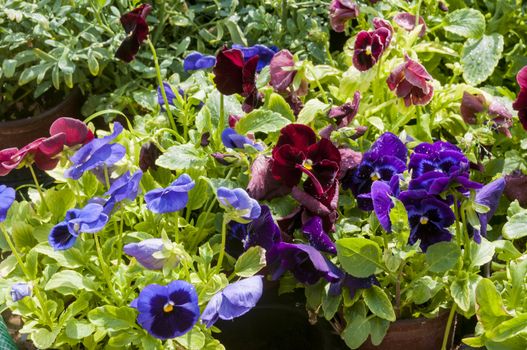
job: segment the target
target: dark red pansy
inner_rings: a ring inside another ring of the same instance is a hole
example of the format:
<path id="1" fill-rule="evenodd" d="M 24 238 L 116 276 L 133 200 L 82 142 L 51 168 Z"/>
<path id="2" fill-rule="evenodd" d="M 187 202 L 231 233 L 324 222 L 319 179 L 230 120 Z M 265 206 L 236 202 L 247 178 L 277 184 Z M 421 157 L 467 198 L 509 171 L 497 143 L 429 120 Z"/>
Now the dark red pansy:
<path id="1" fill-rule="evenodd" d="M 153 8 L 150 4 L 144 4 L 121 16 L 120 21 L 127 35 L 117 50 L 115 56 L 120 59 L 128 63 L 134 59 L 143 41 L 147 39 L 149 32 L 149 30 L 146 18 Z"/>
<path id="2" fill-rule="evenodd" d="M 10 173 L 10 171 L 16 168 L 19 164 L 21 159 L 14 156 L 19 152 L 18 148 L 9 148 L 0 150 L 0 176 L 4 176 Z"/>
<path id="3" fill-rule="evenodd" d="M 464 91 L 460 108 L 460 112 L 463 119 L 467 124 L 476 124 L 477 120 L 477 114 L 485 111 L 485 105 L 486 101 L 484 96 L 480 94 L 476 94 L 474 95 Z"/>
<path id="4" fill-rule="evenodd" d="M 361 71 L 368 71 L 379 59 L 388 45 L 391 39 L 391 33 L 389 29 L 382 27 L 371 32 L 363 31 L 359 32 L 355 41 L 354 47 L 353 62 L 354 67 Z"/>
<path id="5" fill-rule="evenodd" d="M 405 62 L 395 68 L 391 73 L 387 80 L 388 87 L 393 91 L 394 89 L 397 96 L 403 98 L 406 106 L 415 105 L 425 105 L 429 103 L 432 98 L 434 90 L 433 86 L 430 82 L 433 78 L 420 63 L 411 59 L 405 54 Z"/>
<path id="6" fill-rule="evenodd" d="M 512 106 L 514 110 L 518 111 L 518 115 L 524 129 L 527 130 L 527 66 L 525 66 L 517 73 L 516 79 L 520 87 L 520 91 L 517 97 Z"/>
<path id="7" fill-rule="evenodd" d="M 54 169 L 60 159 L 54 157 L 57 155 L 63 150 L 66 139 L 66 134 L 62 132 L 46 138 L 40 138 L 21 148 L 14 156 L 15 158 L 19 158 L 21 163 L 26 163 L 30 164 L 34 162 L 37 167 L 42 170 L 50 170 Z"/>
<path id="8" fill-rule="evenodd" d="M 331 108 L 328 113 L 328 118 L 334 118 L 337 124 L 338 128 L 340 128 L 348 126 L 357 114 L 359 109 L 361 96 L 359 91 L 355 91 L 352 102 L 347 102 L 340 106 Z"/>
<path id="9" fill-rule="evenodd" d="M 416 26 L 416 19 L 415 15 L 405 12 L 396 14 L 393 19 L 395 23 L 407 31 L 412 31 Z M 426 33 L 427 27 L 423 17 L 420 16 L 418 22 L 419 25 L 422 25 L 421 29 L 418 35 L 419 37 L 423 37 Z"/>
<path id="10" fill-rule="evenodd" d="M 93 139 L 94 137 L 93 133 L 88 128 L 85 123 L 77 119 L 66 117 L 62 117 L 53 122 L 50 128 L 50 135 L 55 135 L 60 133 L 64 133 L 66 137 L 64 145 L 71 147 L 76 145 L 85 144 Z"/>
<path id="11" fill-rule="evenodd" d="M 332 0 L 329 11 L 330 13 L 330 24 L 332 28 L 335 32 L 342 32 L 345 30 L 345 26 L 346 22 L 350 20 L 359 16 L 359 6 L 354 2 L 350 0 Z"/>

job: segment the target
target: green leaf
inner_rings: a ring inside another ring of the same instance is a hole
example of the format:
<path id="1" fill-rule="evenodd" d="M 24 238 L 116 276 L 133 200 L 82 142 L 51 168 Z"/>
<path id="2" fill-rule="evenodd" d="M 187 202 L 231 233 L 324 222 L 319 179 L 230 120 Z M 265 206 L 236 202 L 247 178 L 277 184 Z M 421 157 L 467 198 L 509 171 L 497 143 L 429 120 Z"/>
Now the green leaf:
<path id="1" fill-rule="evenodd" d="M 344 238 L 336 241 L 336 243 L 338 258 L 345 271 L 355 277 L 365 278 L 372 275 L 380 265 L 381 250 L 377 243 L 364 238 Z"/>
<path id="2" fill-rule="evenodd" d="M 252 276 L 266 266 L 266 262 L 265 249 L 259 246 L 251 247 L 238 258 L 235 264 L 235 274 L 241 277 L 248 277 Z"/>
<path id="3" fill-rule="evenodd" d="M 344 330 L 341 334 L 342 339 L 343 339 L 348 347 L 352 349 L 357 349 L 365 342 L 369 335 L 371 327 L 369 320 L 367 317 L 357 314 L 352 317 L 350 322 L 349 322 Z"/>
<path id="4" fill-rule="evenodd" d="M 33 226 L 22 221 L 12 222 L 11 234 L 16 248 L 19 250 L 26 248 L 30 248 L 37 244 L 36 240 L 33 236 Z"/>
<path id="5" fill-rule="evenodd" d="M 135 327 L 136 317 L 136 311 L 130 307 L 126 306 L 121 307 L 117 307 L 109 305 L 99 307 L 92 310 L 88 313 L 88 318 L 93 325 L 103 328 L 109 331 L 115 331 L 127 329 Z"/>
<path id="6" fill-rule="evenodd" d="M 61 266 L 72 269 L 82 266 L 84 262 L 79 256 L 80 252 L 77 248 L 71 248 L 67 250 L 55 250 L 47 243 L 42 243 L 34 247 L 33 250 L 48 257 L 53 259 L 58 262 Z"/>
<path id="7" fill-rule="evenodd" d="M 56 221 L 60 221 L 65 215 L 66 211 L 74 207 L 76 202 L 76 195 L 72 190 L 68 188 L 64 188 L 59 190 L 55 188 L 46 191 L 45 196 L 47 203 L 51 203 L 49 209 Z"/>
<path id="8" fill-rule="evenodd" d="M 481 322 L 485 329 L 490 330 L 510 318 L 509 314 L 507 313 L 500 294 L 497 292 L 496 288 L 491 280 L 484 278 L 478 284 L 476 290 L 476 302 L 478 306 L 477 314 L 479 322 Z"/>
<path id="9" fill-rule="evenodd" d="M 313 98 L 306 103 L 303 108 L 300 112 L 298 116 L 297 123 L 308 124 L 312 122 L 316 117 L 320 113 L 324 113 L 329 107 L 329 105 L 324 103 L 317 99 Z"/>
<path id="10" fill-rule="evenodd" d="M 38 74 L 38 70 L 37 72 L 36 66 L 32 67 L 25 68 L 20 75 L 18 82 L 19 85 L 24 85 L 30 82 L 36 78 Z"/>
<path id="11" fill-rule="evenodd" d="M 468 39 L 465 43 L 463 48 L 461 62 L 464 70 L 463 75 L 464 80 L 469 84 L 474 85 L 478 85 L 487 79 L 493 72 L 501 57 L 504 44 L 504 40 L 502 35 L 495 33 L 488 35 L 484 35 L 479 39 Z"/>
<path id="12" fill-rule="evenodd" d="M 430 246 L 426 253 L 426 261 L 430 266 L 429 271 L 438 273 L 445 272 L 453 268 L 457 263 L 461 255 L 461 252 L 458 246 L 453 242 L 440 242 Z"/>
<path id="13" fill-rule="evenodd" d="M 83 320 L 72 319 L 67 322 L 65 329 L 65 333 L 69 338 L 76 339 L 81 339 L 86 337 L 90 335 L 95 331 L 95 327 L 87 321 Z"/>
<path id="14" fill-rule="evenodd" d="M 390 324 L 390 322 L 384 319 L 376 317 L 375 317 L 370 320 L 370 324 L 371 328 L 370 333 L 371 341 L 374 346 L 377 346 L 382 343 L 383 340 L 389 328 Z"/>
<path id="15" fill-rule="evenodd" d="M 278 94 L 273 92 L 268 98 L 264 107 L 269 110 L 278 113 L 292 122 L 295 122 L 295 117 L 293 111 L 289 105 L 282 96 Z"/>
<path id="16" fill-rule="evenodd" d="M 31 335 L 31 339 L 36 347 L 39 349 L 46 349 L 51 347 L 55 341 L 60 330 L 61 329 L 56 329 L 52 332 L 44 328 L 38 328 L 37 330 L 33 329 Z"/>
<path id="17" fill-rule="evenodd" d="M 162 155 L 156 160 L 156 165 L 172 170 L 182 170 L 197 167 L 203 167 L 207 162 L 207 154 L 200 148 L 196 148 L 192 143 L 186 143 L 188 144 L 176 145 L 171 147 Z"/>
<path id="18" fill-rule="evenodd" d="M 408 215 L 403 203 L 400 200 L 393 198 L 394 206 L 390 211 L 389 216 L 390 218 L 392 234 L 396 235 L 399 247 L 403 247 L 407 244 L 410 233 L 410 229 L 408 219 Z"/>
<path id="19" fill-rule="evenodd" d="M 194 327 L 191 331 L 180 337 L 175 338 L 176 341 L 186 349 L 191 350 L 198 350 L 202 349 L 205 344 L 205 335 L 200 331 L 198 327 Z"/>
<path id="20" fill-rule="evenodd" d="M 381 318 L 392 322 L 396 320 L 396 316 L 391 303 L 387 295 L 379 286 L 374 285 L 363 292 L 364 301 L 372 313 Z"/>
<path id="21" fill-rule="evenodd" d="M 60 293 L 65 295 L 68 294 L 73 294 L 74 291 L 81 289 L 89 291 L 94 289 L 93 286 L 93 282 L 76 271 L 70 270 L 64 270 L 54 274 L 49 280 L 44 288 L 46 291 L 51 290 L 55 290 Z"/>
<path id="22" fill-rule="evenodd" d="M 515 247 L 513 242 L 506 240 L 498 240 L 490 242 L 495 246 L 495 249 L 497 252 L 498 259 L 505 261 L 508 261 L 513 260 L 518 258 L 522 255 L 519 250 Z"/>
<path id="23" fill-rule="evenodd" d="M 385 128 L 385 126 L 381 118 L 374 116 L 368 118 L 368 122 L 378 130 L 381 132 L 384 132 Z"/>
<path id="24" fill-rule="evenodd" d="M 12 78 L 15 72 L 17 64 L 17 60 L 13 59 L 6 59 L 2 62 L 2 66 L 3 74 L 4 74 L 6 78 Z"/>
<path id="25" fill-rule="evenodd" d="M 328 284 L 324 287 L 326 292 L 322 299 L 322 308 L 325 320 L 331 320 L 334 316 L 338 310 L 342 300 L 342 296 L 343 295 L 339 294 L 335 296 L 331 295 L 328 291 L 329 291 L 330 284 Z"/>
<path id="26" fill-rule="evenodd" d="M 469 282 L 467 278 L 461 279 L 456 279 L 452 284 L 450 288 L 451 294 L 454 300 L 460 309 L 465 312 L 469 310 L 470 306 L 470 295 Z"/>
<path id="27" fill-rule="evenodd" d="M 239 44 L 244 46 L 248 46 L 247 40 L 244 35 L 242 30 L 240 28 L 237 23 L 240 20 L 234 16 L 232 16 L 226 19 L 225 18 L 224 24 L 227 28 L 231 37 L 233 43 L 235 44 Z"/>
<path id="28" fill-rule="evenodd" d="M 527 236 L 527 210 L 523 210 L 522 212 L 515 214 L 508 218 L 508 220 L 503 227 L 502 231 L 504 238 L 511 240 L 518 239 Z"/>
<path id="29" fill-rule="evenodd" d="M 88 67 L 90 72 L 93 76 L 97 76 L 99 72 L 99 64 L 96 57 L 95 56 L 91 50 L 90 50 L 88 54 L 88 60 L 87 58 Z"/>
<path id="30" fill-rule="evenodd" d="M 250 132 L 254 133 L 258 132 L 262 132 L 267 133 L 277 131 L 290 123 L 290 120 L 284 117 L 280 114 L 276 112 L 269 111 L 263 110 L 256 110 L 249 113 L 238 121 L 235 128 L 238 133 L 244 135 Z"/>
<path id="31" fill-rule="evenodd" d="M 514 318 L 505 321 L 501 323 L 489 332 L 486 332 L 485 336 L 496 342 L 501 342 L 513 337 L 521 333 L 527 333 L 527 313 L 523 313 L 515 316 Z"/>
<path id="32" fill-rule="evenodd" d="M 483 237 L 482 236 L 481 243 L 478 244 L 472 241 L 470 243 L 471 247 L 470 248 L 470 256 L 471 266 L 475 267 L 477 266 L 481 266 L 491 261 L 493 257 L 495 252 L 495 248 L 493 244 Z"/>
<path id="33" fill-rule="evenodd" d="M 444 26 L 444 30 L 451 33 L 467 38 L 480 38 L 485 32 L 485 18 L 482 13 L 474 9 L 464 8 L 449 13 L 445 18 L 446 25 Z"/>

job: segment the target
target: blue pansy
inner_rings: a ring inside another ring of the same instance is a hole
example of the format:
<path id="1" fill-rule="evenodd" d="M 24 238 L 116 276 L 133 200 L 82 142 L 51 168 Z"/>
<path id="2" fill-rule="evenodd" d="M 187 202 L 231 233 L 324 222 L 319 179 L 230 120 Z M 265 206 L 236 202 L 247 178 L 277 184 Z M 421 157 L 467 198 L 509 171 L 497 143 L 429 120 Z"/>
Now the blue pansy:
<path id="1" fill-rule="evenodd" d="M 185 281 L 180 280 L 176 280 L 165 286 L 155 284 L 151 284 L 145 287 L 140 293 L 138 298 L 131 303 L 131 306 L 138 310 L 137 322 L 153 336 L 161 340 L 169 339 L 181 336 L 190 331 L 196 323 L 199 317 L 200 311 L 198 303 L 198 296 L 193 285 Z"/>
<path id="2" fill-rule="evenodd" d="M 72 209 L 67 211 L 65 218 L 65 220 L 59 223 L 52 228 L 48 238 L 48 242 L 54 249 L 59 250 L 67 249 L 73 246 L 77 238 L 80 233 L 95 233 L 103 229 L 108 220 L 108 215 L 104 212 L 104 208 L 102 205 L 95 203 L 89 203 L 82 209 Z"/>
<path id="3" fill-rule="evenodd" d="M 155 213 L 166 213 L 179 211 L 187 206 L 188 198 L 188 193 L 195 185 L 195 183 L 190 176 L 186 174 L 182 174 L 166 188 L 154 189 L 145 194 L 144 198 L 148 209 Z"/>
<path id="4" fill-rule="evenodd" d="M 480 230 L 474 230 L 474 239 L 477 243 L 481 243 L 481 236 L 486 236 L 487 230 L 487 225 L 490 220 L 494 214 L 498 206 L 500 199 L 505 188 L 505 178 L 500 178 L 495 180 L 484 186 L 476 192 L 475 203 L 486 206 L 490 209 L 485 213 L 478 213 L 479 218 L 481 226 Z"/>
<path id="5" fill-rule="evenodd" d="M 391 232 L 391 222 L 389 216 L 390 211 L 394 205 L 391 197 L 397 197 L 399 193 L 399 175 L 394 175 L 389 183 L 382 181 L 374 181 L 371 187 L 371 195 L 374 211 L 381 225 L 387 232 Z"/>
<path id="6" fill-rule="evenodd" d="M 164 259 L 158 259 L 153 256 L 154 253 L 162 251 L 163 247 L 163 243 L 162 239 L 158 238 L 153 238 L 151 239 L 146 239 L 138 243 L 134 243 L 126 244 L 123 248 L 124 253 L 133 257 L 143 266 L 148 269 L 155 270 L 159 270 L 163 268 L 165 261 Z"/>
<path id="7" fill-rule="evenodd" d="M 324 230 L 322 220 L 319 216 L 314 216 L 307 221 L 303 226 L 303 230 L 304 234 L 308 239 L 311 246 L 312 246 L 320 251 L 327 252 L 333 254 L 337 253 L 335 245 L 328 235 Z"/>
<path id="8" fill-rule="evenodd" d="M 30 284 L 23 282 L 19 282 L 21 283 L 16 283 L 11 286 L 11 292 L 10 290 L 11 297 L 14 302 L 16 302 L 24 298 L 24 297 L 31 296 L 32 292 L 32 289 Z"/>
<path id="9" fill-rule="evenodd" d="M 219 319 L 226 320 L 230 320 L 243 315 L 255 307 L 262 295 L 263 289 L 263 276 L 253 276 L 248 278 L 240 280 L 227 286 L 223 290 L 212 297 L 202 314 L 201 319 L 208 329 Z"/>
<path id="10" fill-rule="evenodd" d="M 244 61 L 248 61 L 251 58 L 257 55 L 259 57 L 257 66 L 256 71 L 259 72 L 266 66 L 270 64 L 270 62 L 274 55 L 278 52 L 278 48 L 275 46 L 267 47 L 263 45 L 258 44 L 250 47 L 245 47 L 241 45 L 235 44 L 231 48 L 242 51 Z"/>
<path id="11" fill-rule="evenodd" d="M 79 149 L 70 159 L 73 164 L 65 173 L 66 178 L 79 179 L 85 171 L 93 170 L 93 169 L 104 166 L 111 166 L 123 158 L 126 152 L 126 148 L 119 144 L 110 144 L 123 130 L 122 125 L 118 122 L 114 122 L 114 129 L 112 134 L 104 137 L 94 139 Z"/>
<path id="12" fill-rule="evenodd" d="M 173 100 L 177 97 L 176 96 L 169 83 L 163 81 L 163 85 L 168 102 L 170 105 L 174 105 L 174 104 Z M 164 108 L 164 100 L 162 94 L 161 89 L 158 85 L 157 92 L 157 100 L 159 105 L 163 108 Z M 183 96 L 184 93 L 182 89 L 178 89 L 179 96 Z"/>
<path id="13" fill-rule="evenodd" d="M 114 202 L 119 202 L 126 199 L 130 200 L 134 200 L 138 194 L 139 188 L 139 184 L 143 174 L 142 170 L 138 170 L 131 176 L 129 171 L 128 171 L 115 180 L 111 185 L 109 190 L 104 195 L 110 195 Z"/>
<path id="14" fill-rule="evenodd" d="M 9 209 L 13 203 L 14 202 L 16 193 L 15 190 L 11 188 L 4 185 L 0 185 L 0 222 L 2 222 L 6 219 L 7 213 Z"/>
<path id="15" fill-rule="evenodd" d="M 217 191 L 218 200 L 223 207 L 228 210 L 233 210 L 238 212 L 240 218 L 244 220 L 252 220 L 256 219 L 260 216 L 261 212 L 261 208 L 258 202 L 254 199 L 249 196 L 246 191 L 240 188 L 237 188 L 233 190 L 224 187 L 220 187 Z M 231 218 L 236 221 L 237 221 L 235 217 Z"/>
<path id="16" fill-rule="evenodd" d="M 204 55 L 198 52 L 194 52 L 185 57 L 183 65 L 184 70 L 188 72 L 189 71 L 206 69 L 214 67 L 216 63 L 216 57 L 209 55 Z"/>
<path id="17" fill-rule="evenodd" d="M 259 151 L 263 151 L 263 146 L 242 135 L 238 134 L 233 128 L 226 128 L 222 133 L 221 138 L 223 143 L 226 148 L 239 149 L 244 149 L 244 145 L 248 145 L 253 147 Z"/>

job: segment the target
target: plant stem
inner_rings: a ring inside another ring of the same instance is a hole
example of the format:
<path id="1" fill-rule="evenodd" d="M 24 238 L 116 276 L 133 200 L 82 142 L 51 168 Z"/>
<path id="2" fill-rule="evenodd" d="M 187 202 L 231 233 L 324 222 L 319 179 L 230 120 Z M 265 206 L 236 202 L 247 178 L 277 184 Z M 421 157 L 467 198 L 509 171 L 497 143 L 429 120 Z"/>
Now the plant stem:
<path id="1" fill-rule="evenodd" d="M 422 1 L 423 0 L 419 0 L 417 4 L 416 12 L 415 17 L 415 27 L 419 25 L 420 9 Z"/>
<path id="2" fill-rule="evenodd" d="M 165 91 L 160 68 L 156 51 L 154 46 L 149 38 L 146 40 L 149 46 L 152 53 L 155 66 L 158 83 L 159 88 L 160 88 L 163 99 L 165 106 L 166 111 L 171 127 L 175 132 L 178 138 L 180 137 L 177 131 L 177 127 L 173 116 L 171 111 L 167 96 Z"/>
<path id="3" fill-rule="evenodd" d="M 218 127 L 216 131 L 216 147 L 219 148 L 221 144 L 221 135 L 225 127 L 224 108 L 224 95 L 220 93 L 220 99 L 219 114 Z"/>
<path id="4" fill-rule="evenodd" d="M 447 346 L 448 346 L 450 330 L 452 326 L 453 319 L 457 309 L 457 305 L 458 304 L 454 303 L 450 311 L 445 330 L 442 345 L 441 350 L 448 350 Z"/>
<path id="5" fill-rule="evenodd" d="M 121 203 L 120 209 L 121 213 L 121 218 L 119 230 L 118 235 L 118 261 L 117 266 L 120 266 L 122 260 L 123 250 L 123 238 L 124 218 L 125 210 L 124 212 L 124 207 Z"/>
<path id="6" fill-rule="evenodd" d="M 33 167 L 31 164 L 27 167 L 29 167 L 32 177 L 40 196 L 42 202 L 46 210 L 49 210 L 49 206 L 48 206 L 43 193 L 37 177 Z"/>
<path id="7" fill-rule="evenodd" d="M 111 186 L 109 176 L 108 169 L 106 165 L 106 163 L 103 167 L 103 170 L 105 179 L 105 183 L 106 185 L 109 191 Z"/>
<path id="8" fill-rule="evenodd" d="M 215 273 L 217 274 L 220 272 L 225 252 L 226 237 L 227 225 L 228 221 L 229 220 L 224 217 L 222 222 L 221 243 L 220 251 L 217 264 Z"/>
<path id="9" fill-rule="evenodd" d="M 179 219 L 179 213 L 176 211 L 174 215 L 175 215 L 175 242 L 178 243 L 179 243 L 179 223 L 178 225 Z"/>
<path id="10" fill-rule="evenodd" d="M 11 238 L 7 232 L 2 224 L 0 227 L 0 231 L 2 231 L 4 237 L 11 251 L 18 263 L 28 281 L 32 281 L 31 275 L 28 270 L 24 262 L 18 252 Z M 51 327 L 53 323 L 49 316 L 49 313 L 45 301 L 40 293 L 38 285 L 33 285 L 33 289 L 36 297 L 42 309 L 42 314 L 45 323 Z"/>
<path id="11" fill-rule="evenodd" d="M 324 91 L 322 86 L 319 80 L 314 71 L 310 66 L 309 69 L 310 72 L 313 76 L 315 83 L 319 89 L 322 95 L 322 98 L 326 104 L 329 104 L 329 100 L 328 100 L 326 92 Z"/>
<path id="12" fill-rule="evenodd" d="M 97 234 L 93 234 L 94 237 L 99 264 L 101 265 L 101 271 L 102 269 L 104 279 L 105 279 L 109 289 L 115 301 L 121 300 L 117 295 L 114 288 L 108 267 L 103 257 L 102 251 Z"/>

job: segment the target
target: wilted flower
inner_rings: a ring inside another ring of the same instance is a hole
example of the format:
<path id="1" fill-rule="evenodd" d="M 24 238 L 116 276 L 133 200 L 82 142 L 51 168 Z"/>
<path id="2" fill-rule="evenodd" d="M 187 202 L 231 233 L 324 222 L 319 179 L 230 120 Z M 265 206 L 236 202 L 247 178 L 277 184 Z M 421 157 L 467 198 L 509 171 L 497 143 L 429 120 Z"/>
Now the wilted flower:
<path id="1" fill-rule="evenodd" d="M 263 151 L 263 146 L 244 136 L 239 134 L 232 128 L 226 128 L 222 133 L 221 138 L 223 143 L 226 148 L 239 149 L 244 149 L 244 144 L 252 147 L 259 151 Z"/>
<path id="2" fill-rule="evenodd" d="M 65 171 L 65 176 L 76 180 L 80 178 L 85 171 L 93 170 L 98 167 L 107 166 L 111 166 L 123 158 L 126 152 L 126 148 L 118 143 L 110 144 L 123 130 L 122 125 L 118 122 L 114 122 L 113 134 L 101 138 L 97 138 L 92 140 L 79 149 L 69 160 L 74 164 L 70 168 Z"/>
<path id="3" fill-rule="evenodd" d="M 337 253 L 335 245 L 327 233 L 323 230 L 322 219 L 318 216 L 314 216 L 307 221 L 303 226 L 303 230 L 304 234 L 307 238 L 311 246 L 322 252 L 327 252 L 333 254 Z"/>
<path id="4" fill-rule="evenodd" d="M 122 175 L 112 183 L 109 190 L 104 195 L 110 195 L 117 203 L 125 199 L 131 200 L 135 199 L 138 193 L 139 189 L 139 184 L 143 174 L 142 170 L 138 170 L 131 176 L 129 171 L 128 171 Z"/>
<path id="5" fill-rule="evenodd" d="M 359 16 L 359 6 L 354 2 L 350 0 L 332 0 L 329 11 L 330 11 L 330 22 L 332 29 L 336 32 L 343 32 L 345 28 L 345 23 L 350 20 Z"/>
<path id="6" fill-rule="evenodd" d="M 124 253 L 133 257 L 143 266 L 148 269 L 154 270 L 158 270 L 162 269 L 165 262 L 165 259 L 158 259 L 153 256 L 155 252 L 160 252 L 163 248 L 163 243 L 162 239 L 158 238 L 152 238 L 143 240 L 138 243 L 132 243 L 126 244 L 123 248 Z"/>
<path id="7" fill-rule="evenodd" d="M 251 178 L 247 187 L 247 191 L 251 197 L 260 200 L 267 199 L 267 200 L 288 194 L 291 190 L 290 188 L 274 178 L 272 174 L 272 159 L 264 155 L 259 155 L 252 164 L 251 169 Z"/>
<path id="8" fill-rule="evenodd" d="M 518 73 L 516 76 L 516 79 L 520 87 L 520 91 L 517 97 L 512 106 L 514 110 L 518 111 L 518 116 L 521 123 L 524 129 L 527 130 L 527 66 L 524 66 Z"/>
<path id="9" fill-rule="evenodd" d="M 209 55 L 204 55 L 198 52 L 193 52 L 185 57 L 183 65 L 184 70 L 188 72 L 189 71 L 199 70 L 211 68 L 216 64 L 216 57 Z"/>
<path id="10" fill-rule="evenodd" d="M 391 31 L 385 27 L 381 27 L 370 32 L 364 31 L 359 32 L 356 38 L 354 46 L 353 63 L 354 67 L 360 71 L 366 71 L 373 67 L 377 62 L 388 46 L 391 40 Z"/>
<path id="11" fill-rule="evenodd" d="M 115 53 L 115 57 L 116 57 L 128 63 L 132 61 L 139 50 L 140 47 L 144 40 L 146 40 L 149 34 L 149 30 L 146 18 L 153 8 L 150 4 L 144 4 L 121 16 L 120 20 L 127 35 Z"/>
<path id="12" fill-rule="evenodd" d="M 358 112 L 361 96 L 359 91 L 355 91 L 352 102 L 347 102 L 340 106 L 331 108 L 328 113 L 328 117 L 335 119 L 338 128 L 342 128 L 348 126 L 352 121 Z"/>
<path id="13" fill-rule="evenodd" d="M 157 159 L 161 154 L 161 152 L 154 143 L 149 142 L 142 145 L 140 150 L 139 161 L 139 166 L 142 171 L 145 172 L 150 168 L 154 170 L 157 169 L 157 165 L 155 163 Z"/>
<path id="14" fill-rule="evenodd" d="M 255 307 L 262 295 L 263 289 L 263 276 L 253 276 L 230 284 L 221 291 L 214 295 L 209 302 L 201 315 L 201 319 L 208 329 L 219 319 L 226 320 L 230 320 L 243 315 Z"/>
<path id="15" fill-rule="evenodd" d="M 292 83 L 297 71 L 293 69 L 294 67 L 294 62 L 293 55 L 289 51 L 284 49 L 275 54 L 272 59 L 270 63 L 270 77 L 271 75 L 270 84 L 274 89 L 274 90 L 280 93 L 286 93 L 289 87 Z"/>
<path id="16" fill-rule="evenodd" d="M 299 282 L 311 285 L 316 283 L 321 277 L 331 282 L 335 282 L 339 280 L 339 276 L 332 271 L 331 264 L 316 248 L 303 244 L 295 244 L 279 242 L 269 251 L 267 256 L 268 260 L 268 265 L 273 280 L 277 280 L 287 271 L 291 271 L 292 273 Z"/>
<path id="17" fill-rule="evenodd" d="M 250 47 L 243 47 L 242 45 L 234 44 L 231 48 L 242 51 L 244 60 L 247 61 L 251 59 L 252 57 L 257 56 L 259 57 L 258 62 L 256 69 L 257 72 L 260 72 L 265 66 L 269 65 L 271 60 L 278 50 L 276 46 L 267 47 L 263 45 L 258 44 Z"/>
<path id="18" fill-rule="evenodd" d="M 465 91 L 463 94 L 462 100 L 460 108 L 460 112 L 463 119 L 467 124 L 476 124 L 477 120 L 477 114 L 485 111 L 485 105 L 486 101 L 484 96 L 480 94 L 473 95 Z"/>
<path id="19" fill-rule="evenodd" d="M 30 284 L 28 283 L 22 282 L 12 284 L 10 293 L 12 298 L 13 302 L 16 302 L 26 297 L 31 296 L 32 292 L 32 288 Z"/>
<path id="20" fill-rule="evenodd" d="M 108 220 L 108 215 L 106 214 L 102 205 L 95 203 L 89 203 L 82 209 L 73 209 L 66 211 L 65 220 L 59 223 L 52 228 L 48 238 L 49 244 L 56 250 L 63 250 L 71 248 L 74 244 L 77 238 L 80 233 L 95 233 L 103 229 Z"/>
<path id="21" fill-rule="evenodd" d="M 15 199 L 16 193 L 14 189 L 0 184 L 0 222 L 2 222 L 6 219 L 7 213 L 9 209 L 13 203 Z"/>
<path id="22" fill-rule="evenodd" d="M 481 236 L 486 237 L 487 229 L 487 225 L 490 220 L 494 214 L 498 206 L 501 197 L 505 188 L 506 183 L 504 178 L 500 178 L 495 180 L 484 186 L 476 192 L 475 202 L 478 204 L 483 205 L 490 209 L 485 213 L 478 213 L 479 218 L 481 226 L 480 230 L 474 230 L 474 239 L 477 243 L 481 243 Z"/>
<path id="23" fill-rule="evenodd" d="M 188 198 L 188 193 L 196 184 L 188 174 L 182 174 L 166 188 L 155 189 L 146 193 L 144 197 L 148 209 L 155 213 L 166 213 L 179 211 L 187 206 Z"/>
<path id="24" fill-rule="evenodd" d="M 132 302 L 131 306 L 136 308 L 139 312 L 137 318 L 137 322 L 153 336 L 163 340 L 182 336 L 191 330 L 198 320 L 200 312 L 198 302 L 198 296 L 193 285 L 185 281 L 178 280 L 172 282 L 165 286 L 155 284 L 151 284 L 145 287 L 139 294 L 138 298 Z"/>
<path id="25" fill-rule="evenodd" d="M 422 65 L 405 55 L 406 62 L 396 67 L 391 73 L 387 80 L 387 83 L 390 90 L 395 90 L 397 96 L 404 99 L 406 106 L 415 105 L 425 105 L 429 103 L 433 96 L 433 86 L 430 82 L 433 78 Z"/>
<path id="26" fill-rule="evenodd" d="M 510 138 L 511 136 L 509 129 L 512 125 L 512 115 L 504 105 L 495 100 L 488 103 L 483 95 L 479 94 L 474 95 L 464 91 L 460 108 L 460 113 L 464 121 L 468 124 L 477 124 L 477 114 L 487 112 L 489 116 L 495 117 L 492 120 L 494 128 L 499 132 Z"/>
<path id="27" fill-rule="evenodd" d="M 518 170 L 510 174 L 505 176 L 505 188 L 504 192 L 508 199 L 512 201 L 517 200 L 522 207 L 527 207 L 527 176 Z"/>
<path id="28" fill-rule="evenodd" d="M 223 187 L 218 187 L 217 194 L 218 200 L 223 208 L 229 211 L 234 211 L 238 214 L 239 218 L 234 217 L 230 218 L 237 222 L 241 218 L 243 223 L 247 220 L 253 220 L 259 217 L 261 213 L 261 208 L 258 202 L 249 196 L 246 191 L 240 188 L 237 188 L 233 190 Z"/>
<path id="29" fill-rule="evenodd" d="M 399 198 L 403 203 L 407 211 L 411 230 L 408 243 L 415 244 L 419 239 L 421 249 L 426 252 L 429 246 L 436 243 L 444 241 L 449 241 L 453 238 L 447 228 L 455 222 L 455 216 L 449 205 L 431 195 L 429 195 L 423 190 L 409 190 L 400 193 Z"/>
<path id="30" fill-rule="evenodd" d="M 399 26 L 407 31 L 411 31 L 415 28 L 416 24 L 416 19 L 415 15 L 405 12 L 396 14 L 393 19 Z M 427 27 L 423 18 L 420 15 L 418 25 L 422 25 L 421 29 L 419 33 L 419 37 L 423 37 L 426 33 Z"/>

